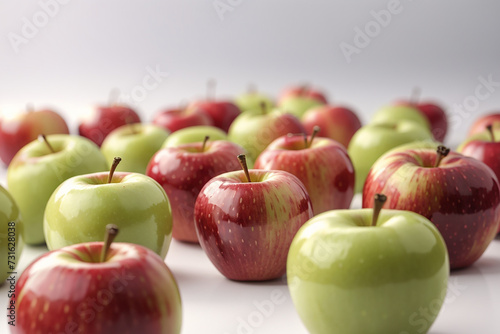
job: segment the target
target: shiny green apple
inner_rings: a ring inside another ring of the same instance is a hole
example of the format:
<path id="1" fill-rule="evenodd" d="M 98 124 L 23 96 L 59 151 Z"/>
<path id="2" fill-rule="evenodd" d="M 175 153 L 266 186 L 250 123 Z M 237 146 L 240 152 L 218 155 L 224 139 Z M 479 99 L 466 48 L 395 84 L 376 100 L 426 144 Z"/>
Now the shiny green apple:
<path id="1" fill-rule="evenodd" d="M 162 146 L 162 148 L 176 147 L 183 144 L 193 143 L 198 142 L 202 142 L 207 135 L 211 141 L 220 140 L 227 140 L 227 134 L 222 130 L 216 127 L 212 126 L 193 126 L 178 130 L 171 134 L 169 136 L 165 141 Z"/>
<path id="2" fill-rule="evenodd" d="M 424 127 L 427 127 L 430 131 L 431 126 L 428 120 L 422 112 L 421 112 L 415 107 L 407 105 L 389 105 L 391 106 L 386 106 L 378 110 L 374 115 L 371 122 L 378 123 L 383 122 L 406 121 L 412 121 L 417 123 Z"/>
<path id="3" fill-rule="evenodd" d="M 83 137 L 70 135 L 59 134 L 47 136 L 47 140 L 50 144 L 54 153 L 44 142 L 36 140 L 25 146 L 16 154 L 7 170 L 7 183 L 9 191 L 19 207 L 24 225 L 24 241 L 28 244 L 44 244 L 43 223 L 43 216 L 45 207 L 52 193 L 64 180 L 77 175 L 102 171 L 108 168 L 106 160 L 95 143 Z"/>
<path id="4" fill-rule="evenodd" d="M 112 131 L 105 139 L 101 146 L 101 150 L 107 161 L 112 161 L 114 157 L 121 157 L 122 161 L 117 168 L 118 171 L 133 172 L 145 174 L 147 166 L 152 156 L 157 152 L 168 137 L 169 132 L 160 126 L 149 124 L 136 123 L 122 126 Z"/>
<path id="5" fill-rule="evenodd" d="M 10 276 L 9 272 L 14 272 L 16 267 L 19 262 L 23 247 L 23 226 L 17 205 L 11 195 L 0 185 L 0 269 L 0 285 Z"/>
<path id="6" fill-rule="evenodd" d="M 409 211 L 383 210 L 372 227 L 373 209 L 329 211 L 312 218 L 299 231 L 293 241 L 288 255 L 287 268 L 288 283 L 292 299 L 299 315 L 311 334 L 415 334 L 426 333 L 438 315 L 446 295 L 449 265 L 446 247 L 441 235 L 432 223 L 422 216 Z"/>

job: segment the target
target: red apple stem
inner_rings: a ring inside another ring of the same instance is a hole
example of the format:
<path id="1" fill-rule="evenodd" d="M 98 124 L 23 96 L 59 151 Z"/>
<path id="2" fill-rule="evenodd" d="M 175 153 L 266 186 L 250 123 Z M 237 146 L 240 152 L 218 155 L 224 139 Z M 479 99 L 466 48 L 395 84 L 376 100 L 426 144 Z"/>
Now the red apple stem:
<path id="1" fill-rule="evenodd" d="M 109 175 L 108 178 L 108 182 L 106 183 L 111 183 L 112 181 L 113 175 L 117 167 L 121 161 L 122 159 L 119 157 L 115 157 L 113 161 L 113 163 L 110 169 Z"/>
<path id="2" fill-rule="evenodd" d="M 211 101 L 215 100 L 216 87 L 217 83 L 215 79 L 209 79 L 207 82 L 207 100 Z"/>
<path id="3" fill-rule="evenodd" d="M 419 100 L 420 100 L 421 92 L 421 88 L 419 87 L 414 87 L 412 90 L 411 96 L 410 99 L 410 104 L 414 105 L 418 104 Z"/>
<path id="4" fill-rule="evenodd" d="M 206 147 L 206 145 L 210 137 L 207 135 L 206 137 L 205 135 L 203 142 L 201 150 L 201 152 L 204 152 Z"/>
<path id="5" fill-rule="evenodd" d="M 448 155 L 450 151 L 450 149 L 442 145 L 439 145 L 437 149 L 437 154 L 436 161 L 434 167 L 439 167 L 440 163 L 441 163 L 442 159 Z"/>
<path id="6" fill-rule="evenodd" d="M 48 148 L 49 149 L 51 153 L 55 153 L 55 151 L 51 145 L 46 137 L 46 135 L 45 134 L 41 134 L 38 136 L 38 140 L 45 143 Z"/>
<path id="7" fill-rule="evenodd" d="M 376 226 L 382 208 L 387 199 L 387 197 L 383 194 L 375 194 L 374 199 L 374 204 L 371 227 L 372 226 Z"/>
<path id="8" fill-rule="evenodd" d="M 250 176 L 246 160 L 246 156 L 243 154 L 241 154 L 237 156 L 237 157 L 243 170 L 244 170 L 245 175 L 248 182 L 252 182 Z"/>
<path id="9" fill-rule="evenodd" d="M 495 137 L 493 129 L 493 125 L 492 124 L 488 124 L 486 127 L 490 135 L 492 143 L 493 142 L 495 142 Z"/>
<path id="10" fill-rule="evenodd" d="M 317 126 L 314 126 L 310 141 L 307 141 L 307 135 L 305 139 L 306 141 L 306 148 L 310 148 L 315 137 L 316 137 L 320 130 L 320 127 L 316 125 Z"/>
<path id="11" fill-rule="evenodd" d="M 110 224 L 106 225 L 106 230 L 104 242 L 103 247 L 101 253 L 100 261 L 101 263 L 106 261 L 109 250 L 112 243 L 119 231 L 118 226 L 114 224 Z"/>

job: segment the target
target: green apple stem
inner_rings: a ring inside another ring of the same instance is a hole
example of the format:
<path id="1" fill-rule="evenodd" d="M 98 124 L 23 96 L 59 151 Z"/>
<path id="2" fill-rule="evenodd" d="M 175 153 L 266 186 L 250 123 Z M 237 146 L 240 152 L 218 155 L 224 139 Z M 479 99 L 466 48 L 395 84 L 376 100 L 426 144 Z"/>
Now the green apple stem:
<path id="1" fill-rule="evenodd" d="M 493 142 L 495 142 L 495 137 L 493 129 L 493 125 L 492 124 L 488 124 L 486 127 L 490 135 L 492 143 Z"/>
<path id="2" fill-rule="evenodd" d="M 206 147 L 206 145 L 210 137 L 208 135 L 204 137 L 204 140 L 202 145 L 201 152 L 204 152 Z"/>
<path id="3" fill-rule="evenodd" d="M 107 225 L 106 226 L 106 231 L 103 248 L 102 248 L 100 260 L 101 263 L 106 261 L 109 249 L 113 241 L 117 235 L 119 231 L 118 226 L 117 226 L 113 224 L 109 224 Z"/>
<path id="4" fill-rule="evenodd" d="M 439 167 L 440 163 L 441 163 L 442 159 L 448 155 L 450 151 L 450 149 L 442 145 L 439 145 L 437 149 L 437 154 L 436 161 L 434 167 Z"/>
<path id="5" fill-rule="evenodd" d="M 380 212 L 383 206 L 387 199 L 387 197 L 383 194 L 375 194 L 374 199 L 374 205 L 373 210 L 372 221 L 371 226 L 376 226 Z"/>
<path id="6" fill-rule="evenodd" d="M 414 105 L 418 104 L 419 100 L 420 100 L 421 92 L 421 88 L 419 87 L 414 87 L 412 90 L 411 96 L 410 99 L 410 104 Z"/>
<path id="7" fill-rule="evenodd" d="M 51 153 L 55 153 L 55 151 L 47 139 L 45 135 L 46 134 L 41 134 L 38 136 L 38 140 L 45 143 L 48 148 L 49 149 Z"/>
<path id="8" fill-rule="evenodd" d="M 207 82 L 207 100 L 211 101 L 215 100 L 216 87 L 217 83 L 215 79 L 209 79 Z"/>
<path id="9" fill-rule="evenodd" d="M 112 181 L 113 175 L 117 167 L 121 161 L 121 158 L 119 157 L 115 157 L 113 161 L 113 163 L 110 169 L 109 175 L 108 178 L 108 182 L 106 183 L 111 183 Z"/>
<path id="10" fill-rule="evenodd" d="M 317 126 L 314 126 L 310 141 L 307 141 L 307 135 L 305 138 L 305 146 L 306 148 L 310 148 L 315 137 L 316 137 L 320 130 L 320 127 L 316 125 Z"/>
<path id="11" fill-rule="evenodd" d="M 243 154 L 241 154 L 237 156 L 237 157 L 243 170 L 244 170 L 246 178 L 248 182 L 252 182 L 250 176 L 246 160 L 246 156 Z"/>

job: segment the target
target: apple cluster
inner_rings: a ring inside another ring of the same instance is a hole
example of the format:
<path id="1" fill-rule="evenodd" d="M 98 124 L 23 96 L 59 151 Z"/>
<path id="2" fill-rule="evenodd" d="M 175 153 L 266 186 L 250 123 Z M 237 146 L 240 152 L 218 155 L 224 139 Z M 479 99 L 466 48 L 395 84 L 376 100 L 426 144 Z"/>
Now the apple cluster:
<path id="1" fill-rule="evenodd" d="M 355 112 L 346 106 L 328 104 L 325 93 L 307 86 L 290 87 L 276 100 L 253 89 L 231 101 L 216 99 L 212 82 L 206 99 L 158 112 L 150 124 L 143 123 L 137 112 L 127 106 L 116 104 L 95 107 L 92 114 L 79 122 L 78 135 L 70 134 L 65 120 L 54 110 L 31 110 L 10 118 L 0 118 L 0 158 L 7 167 L 7 189 L 0 188 L 0 259 L 20 258 L 23 245 L 47 245 L 49 252 L 32 263 L 21 275 L 10 303 L 16 305 L 17 323 L 12 333 L 58 332 L 107 333 L 115 332 L 180 333 L 181 323 L 181 303 L 176 281 L 164 261 L 172 239 L 199 244 L 215 267 L 228 279 L 240 281 L 262 281 L 287 276 L 290 293 L 299 314 L 310 333 L 418 333 L 407 320 L 417 308 L 433 302 L 439 311 L 444 299 L 450 270 L 466 267 L 477 261 L 500 230 L 500 114 L 492 114 L 477 120 L 465 142 L 454 152 L 442 145 L 449 128 L 446 112 L 437 104 L 417 100 L 399 101 L 377 111 L 369 124 L 363 126 Z M 363 210 L 348 210 L 356 193 L 361 193 Z M 69 302 L 61 296 L 72 295 L 74 289 L 87 289 Z M 7 252 L 6 242 L 16 242 L 15 251 Z M 15 225 L 15 237 L 2 231 Z M 353 312 L 367 320 L 351 322 Z M 134 305 L 125 310 L 120 304 Z M 428 321 L 429 328 L 438 314 Z"/>

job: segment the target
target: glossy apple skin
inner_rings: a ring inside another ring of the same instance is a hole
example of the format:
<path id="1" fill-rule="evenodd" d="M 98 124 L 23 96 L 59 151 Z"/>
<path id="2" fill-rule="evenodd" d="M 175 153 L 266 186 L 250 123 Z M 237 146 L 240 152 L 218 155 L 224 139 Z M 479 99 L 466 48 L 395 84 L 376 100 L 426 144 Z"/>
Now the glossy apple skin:
<path id="1" fill-rule="evenodd" d="M 81 121 L 78 129 L 80 135 L 91 140 L 99 146 L 101 146 L 104 140 L 110 132 L 119 127 L 128 124 L 141 122 L 140 118 L 136 111 L 126 106 L 118 105 L 110 105 L 108 106 L 96 106 L 91 114 L 85 119 Z"/>
<path id="2" fill-rule="evenodd" d="M 293 175 L 284 171 L 267 171 L 252 169 L 250 173 L 252 183 L 247 182 L 243 171 L 225 173 L 210 180 L 201 191 L 195 203 L 195 224 L 201 246 L 217 269 L 228 279 L 242 281 L 260 281 L 274 279 L 282 276 L 285 272 L 287 254 L 293 238 L 300 227 L 313 216 L 311 201 L 302 183 Z"/>
<path id="3" fill-rule="evenodd" d="M 69 134 L 69 130 L 65 121 L 59 114 L 52 110 L 44 109 L 45 110 L 27 112 L 19 114 L 12 118 L 0 117 L 0 157 L 4 164 L 8 166 L 15 155 L 21 148 L 37 138 L 41 134 L 49 135 L 50 134 Z"/>
<path id="4" fill-rule="evenodd" d="M 240 115 L 241 111 L 233 102 L 225 101 L 214 101 L 208 100 L 206 101 L 199 101 L 192 104 L 187 108 L 193 108 L 195 113 L 200 113 L 208 116 L 211 120 L 214 126 L 221 129 L 227 133 L 230 126 L 236 117 Z"/>
<path id="5" fill-rule="evenodd" d="M 305 148 L 304 138 L 301 134 L 296 136 L 283 136 L 274 141 L 261 153 L 254 164 L 254 168 L 269 170 L 275 169 L 286 171 L 296 176 L 304 185 L 311 199 L 314 215 L 330 210 L 349 208 L 354 194 L 354 168 L 345 148 L 340 143 L 328 138 L 316 137 L 313 141 L 310 148 Z"/>
<path id="6" fill-rule="evenodd" d="M 320 130 L 318 136 L 323 137 L 327 137 L 337 141 L 346 147 L 348 147 L 350 141 L 355 132 L 361 128 L 361 122 L 355 113 L 351 110 L 345 107 L 337 106 L 330 106 L 326 105 L 310 109 L 302 116 L 301 121 L 308 134 L 312 133 L 315 126 L 319 126 Z"/>
<path id="7" fill-rule="evenodd" d="M 167 194 L 171 204 L 173 217 L 173 238 L 183 241 L 198 243 L 194 220 L 194 208 L 196 199 L 203 186 L 212 178 L 223 173 L 242 169 L 237 158 L 238 154 L 245 154 L 245 150 L 239 145 L 226 141 L 208 141 L 204 151 L 202 151 L 202 142 L 181 145 L 177 147 L 162 149 L 155 154 L 148 166 L 146 174 L 158 182 L 163 188 Z"/>
<path id="8" fill-rule="evenodd" d="M 152 157 L 161 147 L 170 133 L 162 127 L 152 124 L 144 124 L 136 123 L 122 126 L 114 130 L 107 136 L 102 145 L 101 150 L 107 161 L 112 162 L 115 156 L 123 159 L 115 170 L 119 171 L 133 172 L 145 174 L 148 163 Z"/>
<path id="9" fill-rule="evenodd" d="M 139 244 L 152 250 L 165 259 L 171 241 L 172 233 L 172 215 L 168 198 L 162 187 L 155 181 L 148 176 L 136 173 L 115 172 L 111 183 L 107 184 L 108 172 L 102 172 L 77 176 L 67 180 L 54 191 L 47 204 L 43 224 L 46 242 L 49 250 L 53 250 L 79 243 L 102 240 L 102 235 L 106 225 L 112 223 L 120 227 L 120 232 L 115 241 Z"/>
<path id="10" fill-rule="evenodd" d="M 162 148 L 176 147 L 183 144 L 202 142 L 207 135 L 211 141 L 220 140 L 227 140 L 227 133 L 216 127 L 212 126 L 193 126 L 179 130 L 174 133 L 170 134 L 163 144 Z"/>
<path id="11" fill-rule="evenodd" d="M 490 124 L 492 124 L 494 129 L 498 131 L 500 131 L 500 113 L 490 113 L 492 114 L 485 115 L 479 118 L 474 122 L 469 131 L 469 136 L 471 136 L 477 133 L 483 132 L 486 127 Z"/>
<path id="12" fill-rule="evenodd" d="M 416 141 L 427 140 L 432 139 L 432 135 L 428 128 L 422 126 L 417 123 L 409 121 L 392 121 L 394 122 L 376 123 L 372 123 L 364 126 L 357 131 L 351 140 L 348 148 L 348 152 L 355 169 L 355 193 L 363 192 L 362 191 L 365 180 L 371 167 L 376 160 L 386 152 L 398 146 Z"/>
<path id="13" fill-rule="evenodd" d="M 17 265 L 19 263 L 23 248 L 24 242 L 23 240 L 24 228 L 18 207 L 14 200 L 7 190 L 0 186 L 0 262 L 0 285 L 10 276 L 7 272 L 14 272 Z"/>
<path id="14" fill-rule="evenodd" d="M 394 122 L 397 121 L 411 121 L 416 123 L 431 130 L 431 125 L 429 121 L 425 115 L 417 108 L 413 105 L 389 105 L 391 106 L 386 106 L 380 109 L 373 115 L 372 119 L 372 123 Z"/>
<path id="15" fill-rule="evenodd" d="M 42 244 L 45 242 L 43 230 L 43 218 L 45 207 L 53 191 L 65 180 L 77 175 L 108 170 L 108 163 L 96 145 L 88 139 L 78 136 L 59 134 L 46 136 L 56 152 L 52 155 L 44 143 L 36 140 L 22 148 L 16 155 L 9 166 L 7 172 L 7 183 L 9 191 L 19 207 L 24 222 L 24 239 L 27 244 L 34 245 Z"/>
<path id="16" fill-rule="evenodd" d="M 210 117 L 203 113 L 199 113 L 191 112 L 187 109 L 166 109 L 166 110 L 159 112 L 154 118 L 152 122 L 154 124 L 162 127 L 170 132 L 174 132 L 188 127 L 195 126 L 209 126 L 213 125 L 213 121 Z"/>
<path id="17" fill-rule="evenodd" d="M 431 129 L 434 139 L 440 142 L 443 142 L 448 130 L 448 118 L 446 113 L 443 108 L 434 102 L 423 102 L 415 103 L 411 101 L 400 101 L 395 104 L 400 105 L 413 107 L 419 110 L 427 119 L 430 125 Z"/>
<path id="18" fill-rule="evenodd" d="M 389 209 L 409 210 L 420 214 L 432 221 L 444 237 L 449 252 L 451 269 L 463 268 L 472 265 L 484 252 L 497 233 L 500 221 L 500 192 L 498 180 L 490 168 L 478 160 L 453 152 L 443 159 L 438 168 L 433 168 L 437 154 L 433 149 L 412 149 L 401 151 L 394 151 L 380 158 L 373 166 L 367 178 L 363 192 L 363 208 L 373 207 L 373 196 L 377 193 L 384 193 L 388 198 L 385 207 Z"/>
<path id="19" fill-rule="evenodd" d="M 376 226 L 371 227 L 372 210 L 340 210 L 323 213 L 311 219 L 298 232 L 291 245 L 287 263 L 288 284 L 293 302 L 303 322 L 311 334 L 366 334 L 399 333 L 415 334 L 426 333 L 437 316 L 446 296 L 449 265 L 445 243 L 436 228 L 425 218 L 412 212 L 392 210 L 382 210 Z M 424 324 L 419 323 L 421 308 L 429 310 Z"/>
<path id="20" fill-rule="evenodd" d="M 230 129 L 228 135 L 228 139 L 244 147 L 248 153 L 247 157 L 254 161 L 263 150 L 274 140 L 289 133 L 305 133 L 305 129 L 298 118 L 290 114 L 276 110 L 269 113 L 261 113 L 247 112 L 243 113 L 235 120 Z"/>
<path id="21" fill-rule="evenodd" d="M 21 275 L 17 283 L 15 296 L 11 300 L 16 304 L 16 326 L 11 326 L 11 333 L 16 334 L 39 333 L 82 333 L 86 334 L 139 333 L 180 334 L 182 319 L 181 300 L 176 281 L 172 274 L 161 258 L 149 249 L 134 244 L 116 243 L 112 245 L 106 262 L 98 263 L 103 242 L 94 242 L 71 246 L 44 254 L 30 265 Z"/>

